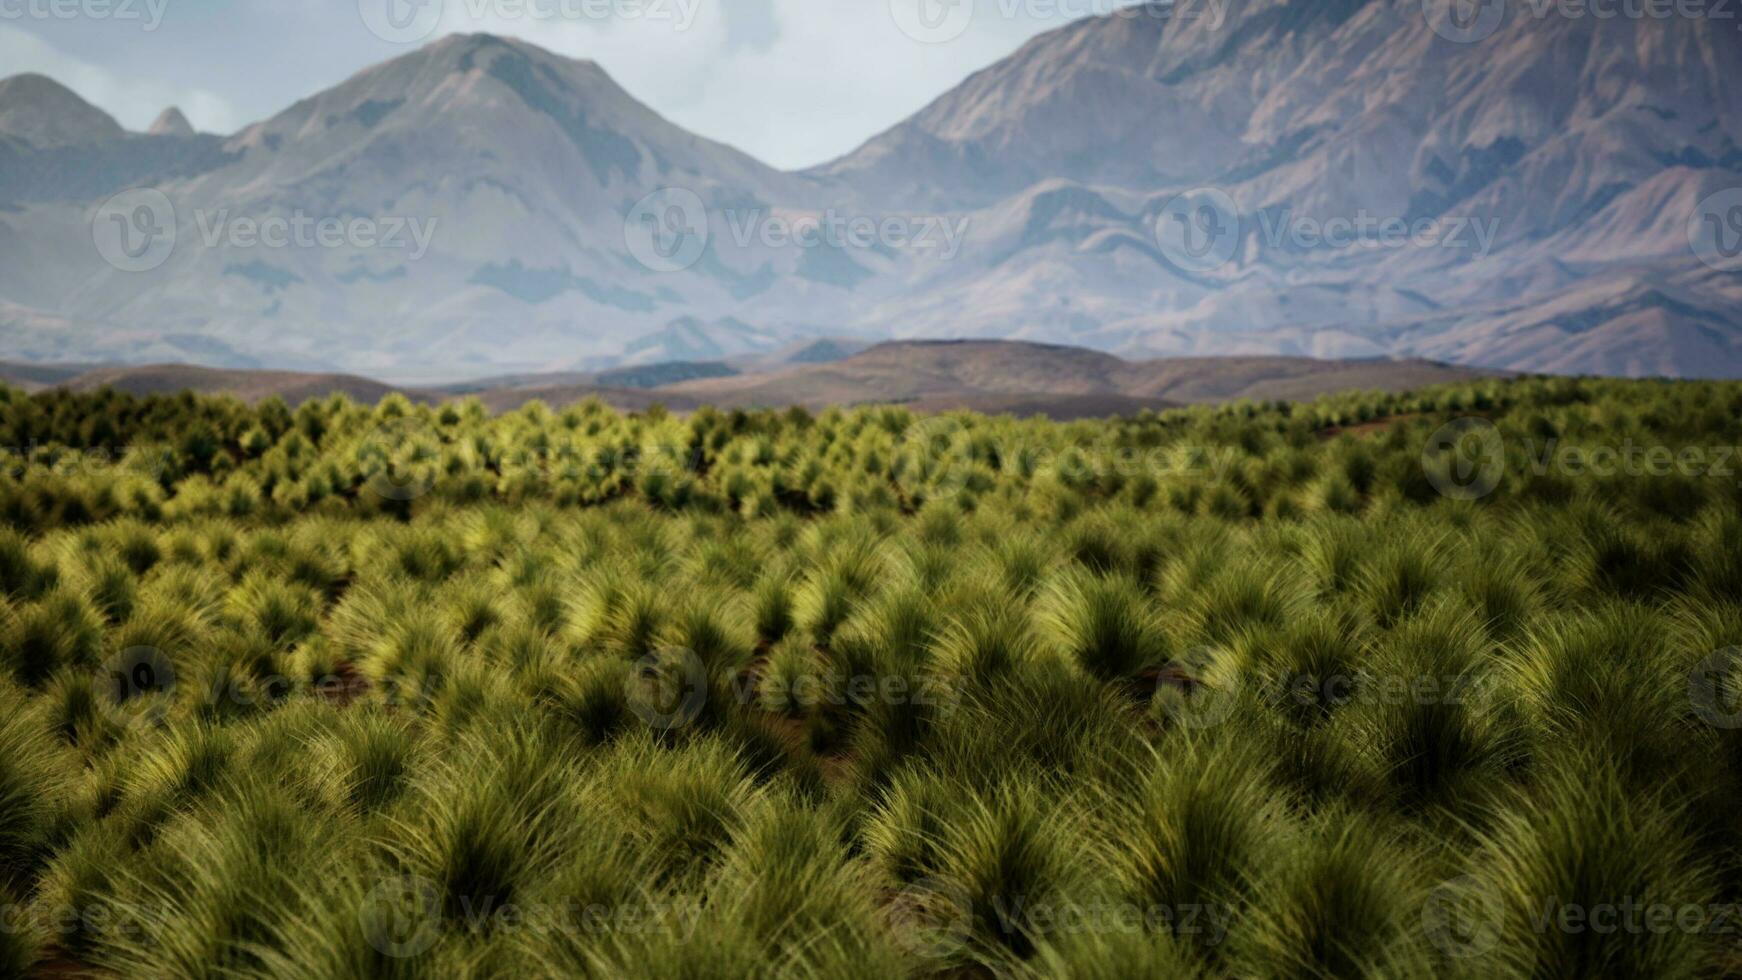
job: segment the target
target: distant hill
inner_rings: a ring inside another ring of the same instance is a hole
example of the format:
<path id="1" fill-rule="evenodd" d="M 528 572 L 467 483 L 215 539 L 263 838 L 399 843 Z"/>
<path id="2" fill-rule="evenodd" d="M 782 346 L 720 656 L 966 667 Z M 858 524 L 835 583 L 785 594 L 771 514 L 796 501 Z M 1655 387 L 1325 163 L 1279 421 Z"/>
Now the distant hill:
<path id="1" fill-rule="evenodd" d="M 593 378 L 600 385 L 610 387 L 645 389 L 691 380 L 736 376 L 741 372 L 727 364 L 716 361 L 676 361 L 615 369 L 597 373 Z"/>
<path id="2" fill-rule="evenodd" d="M 965 409 L 993 414 L 1042 415 L 1063 419 L 1134 414 L 1139 411 L 1239 399 L 1299 401 L 1342 390 L 1400 390 L 1482 377 L 1492 373 L 1418 360 L 1329 361 L 1279 357 L 1190 358 L 1134 362 L 1084 348 L 1002 341 L 888 341 L 833 363 L 791 365 L 772 371 L 718 374 L 732 369 L 722 365 L 679 363 L 597 375 L 502 376 L 438 387 L 395 386 L 355 375 L 219 369 L 181 365 L 100 368 L 52 379 L 50 369 L 37 369 L 37 387 L 47 384 L 79 392 L 108 387 L 138 395 L 179 393 L 228 394 L 252 403 L 276 395 L 292 405 L 338 391 L 359 402 L 372 403 L 395 391 L 421 403 L 476 396 L 492 412 L 512 411 L 535 399 L 557 408 L 595 397 L 622 411 L 642 411 L 656 404 L 682 413 L 708 404 L 726 408 L 901 404 L 926 413 Z M 664 376 L 685 378 L 666 384 L 641 384 Z"/>
<path id="3" fill-rule="evenodd" d="M 93 369 L 94 365 L 65 365 L 0 362 L 0 383 L 32 391 L 62 383 L 80 374 Z"/>
<path id="4" fill-rule="evenodd" d="M 73 391 L 93 391 L 106 387 L 138 396 L 178 394 L 183 391 L 214 395 L 230 395 L 252 404 L 276 396 L 292 406 L 337 392 L 361 403 L 374 403 L 400 389 L 368 378 L 352 375 L 208 368 L 188 365 L 166 364 L 134 367 L 105 367 L 84 372 L 59 383 L 58 387 Z M 407 396 L 424 401 L 434 400 L 428 395 L 410 389 Z"/>
<path id="5" fill-rule="evenodd" d="M 1267 356 L 1174 359 L 1134 362 L 1082 348 L 1016 342 L 974 341 L 909 341 L 884 343 L 837 363 L 789 368 L 772 373 L 682 382 L 658 390 L 721 405 L 824 405 L 875 402 L 913 403 L 930 411 L 958 407 L 997 411 L 996 404 L 1035 406 L 1053 397 L 1113 399 L 1108 413 L 1136 408 L 1242 399 L 1307 399 L 1331 392 L 1355 389 L 1397 390 L 1463 380 L 1493 373 L 1419 360 L 1332 361 Z"/>

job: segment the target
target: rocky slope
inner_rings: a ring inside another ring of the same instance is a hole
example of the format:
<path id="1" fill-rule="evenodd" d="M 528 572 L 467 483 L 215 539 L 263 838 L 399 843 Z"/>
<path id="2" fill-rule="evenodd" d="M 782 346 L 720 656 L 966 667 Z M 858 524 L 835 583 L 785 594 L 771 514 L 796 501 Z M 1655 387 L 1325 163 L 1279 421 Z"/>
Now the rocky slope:
<path id="1" fill-rule="evenodd" d="M 165 361 L 363 372 L 401 380 L 564 371 L 755 356 L 819 338 L 993 338 L 1088 346 L 1126 356 L 1417 357 L 1515 370 L 1742 377 L 1742 90 L 1730 78 L 1742 60 L 1742 31 L 1719 19 L 1574 17 L 1552 4 L 1514 3 L 1473 37 L 1435 15 L 1447 0 L 1184 0 L 1081 21 L 1037 38 L 850 155 L 807 173 L 788 174 L 674 126 L 624 92 L 599 66 L 488 36 L 453 36 L 374 68 L 229 138 L 192 134 L 170 119 L 154 135 L 130 134 L 62 88 L 30 75 L 0 83 L 0 355 L 40 361 Z M 295 221 L 362 222 L 370 237 L 266 247 L 237 229 Z M 136 219 L 175 229 L 174 245 L 136 261 L 101 243 Z M 161 193 L 142 214 L 137 188 Z"/>

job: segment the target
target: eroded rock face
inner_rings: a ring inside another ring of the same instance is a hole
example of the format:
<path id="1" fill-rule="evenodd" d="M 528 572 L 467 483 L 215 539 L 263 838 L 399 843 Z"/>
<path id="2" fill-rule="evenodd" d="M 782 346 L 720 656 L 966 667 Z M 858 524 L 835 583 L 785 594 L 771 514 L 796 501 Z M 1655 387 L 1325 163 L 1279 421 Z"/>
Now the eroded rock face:
<path id="1" fill-rule="evenodd" d="M 1036 39 L 850 155 L 805 173 L 785 173 L 672 125 L 624 91 L 599 66 L 486 35 L 453 36 L 361 73 L 229 138 L 196 135 L 172 109 L 147 138 L 131 136 L 69 91 L 33 75 L 0 83 L 0 343 L 66 362 L 139 359 L 351 369 L 398 375 L 563 370 L 743 356 L 827 335 L 867 338 L 982 337 L 1085 345 L 1131 357 L 1202 355 L 1410 356 L 1521 370 L 1742 377 L 1742 191 L 1729 209 L 1721 192 L 1742 185 L 1742 88 L 1727 77 L 1742 60 L 1742 32 L 1726 21 L 1578 17 L 1554 4 L 1508 4 L 1500 22 L 1460 30 L 1428 15 L 1442 0 L 1188 0 L 1075 23 Z M 114 268 L 92 249 L 92 213 L 113 193 L 155 187 L 173 204 L 177 246 L 146 274 Z M 237 224 L 361 219 L 393 241 L 279 248 L 237 242 Z M 1216 193 L 1223 250 L 1202 263 L 1171 253 L 1163 232 L 1183 192 Z M 851 241 L 851 222 L 893 220 L 902 240 Z M 666 187 L 684 190 L 694 208 L 636 208 Z M 682 261 L 637 253 L 630 240 L 653 233 Z M 776 231 L 838 229 L 808 246 Z"/>

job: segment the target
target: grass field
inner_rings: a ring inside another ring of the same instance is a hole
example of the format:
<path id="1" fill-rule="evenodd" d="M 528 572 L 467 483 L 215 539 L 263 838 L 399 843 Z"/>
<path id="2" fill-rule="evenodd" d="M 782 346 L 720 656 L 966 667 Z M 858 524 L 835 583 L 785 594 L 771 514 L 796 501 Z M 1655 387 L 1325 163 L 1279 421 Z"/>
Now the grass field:
<path id="1" fill-rule="evenodd" d="M 0 975 L 202 977 L 630 976 L 1742 977 L 1742 701 L 1742 384 L 1521 379 L 1285 405 L 1242 404 L 1069 424 L 894 409 L 619 415 L 595 403 L 490 416 L 477 403 L 360 405 L 0 391 L 0 678 Z"/>

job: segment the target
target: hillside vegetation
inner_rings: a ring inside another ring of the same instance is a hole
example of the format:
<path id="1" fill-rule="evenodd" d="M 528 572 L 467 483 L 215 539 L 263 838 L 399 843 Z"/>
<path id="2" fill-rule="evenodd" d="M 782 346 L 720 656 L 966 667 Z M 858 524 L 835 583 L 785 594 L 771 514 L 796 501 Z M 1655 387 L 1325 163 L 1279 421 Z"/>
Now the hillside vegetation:
<path id="1" fill-rule="evenodd" d="M 0 390 L 0 699 L 0 975 L 319 976 L 1709 977 L 1742 973 L 1736 944 L 1742 778 L 1742 476 L 1742 385 L 1533 379 L 1057 422 L 891 408 L 619 414 L 597 402 L 492 415 L 475 399 L 421 407 L 393 394 L 376 405 Z"/>

